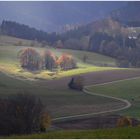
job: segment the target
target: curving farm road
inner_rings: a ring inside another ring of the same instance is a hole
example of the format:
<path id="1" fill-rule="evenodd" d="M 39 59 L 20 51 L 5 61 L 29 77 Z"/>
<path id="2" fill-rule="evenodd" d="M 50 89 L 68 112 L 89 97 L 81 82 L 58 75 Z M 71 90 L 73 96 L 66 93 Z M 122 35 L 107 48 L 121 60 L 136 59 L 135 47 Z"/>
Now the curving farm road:
<path id="1" fill-rule="evenodd" d="M 53 121 L 58 121 L 65 120 L 76 119 L 82 117 L 97 115 L 106 113 L 110 113 L 123 110 L 129 108 L 131 105 L 131 103 L 127 100 L 120 98 L 115 97 L 101 94 L 93 93 L 95 92 L 88 91 L 88 88 L 92 86 L 103 85 L 107 84 L 114 83 L 122 81 L 133 80 L 131 79 L 136 79 L 140 78 L 140 77 L 136 77 L 132 78 L 129 78 L 121 80 L 111 81 L 113 82 L 107 82 L 99 84 L 85 86 L 83 90 L 84 93 L 89 94 L 95 96 L 93 95 L 109 98 L 114 99 L 122 102 L 125 103 L 125 106 L 120 108 L 107 110 L 106 111 L 96 112 L 97 113 L 93 112 L 87 113 L 85 114 L 75 115 L 63 117 L 61 117 L 53 119 Z"/>
<path id="2" fill-rule="evenodd" d="M 85 94 L 89 94 L 95 96 L 100 96 L 102 97 L 114 99 L 120 101 L 126 105 L 120 107 L 120 108 L 106 110 L 104 111 L 95 112 L 91 112 L 83 114 L 78 115 L 74 115 L 63 117 L 55 118 L 51 120 L 53 121 L 57 121 L 66 120 L 75 119 L 88 116 L 92 116 L 101 114 L 114 112 L 126 109 L 130 107 L 131 105 L 132 104 L 128 101 L 124 99 L 119 98 L 105 95 L 99 94 L 92 92 L 88 91 L 88 88 L 92 86 L 103 85 L 112 83 L 116 83 L 117 82 L 129 80 L 136 79 L 140 78 L 140 70 L 113 70 L 113 71 L 95 72 L 84 74 L 81 75 L 86 79 L 86 81 L 85 86 L 83 91 Z M 67 84 L 71 78 L 72 77 L 66 77 L 64 78 L 63 78 L 55 80 L 42 81 L 36 82 L 36 84 L 43 87 L 47 85 L 50 89 L 57 89 L 66 88 L 67 86 Z M 7 76 L 14 78 L 8 74 Z M 21 80 L 20 78 L 19 80 Z"/>

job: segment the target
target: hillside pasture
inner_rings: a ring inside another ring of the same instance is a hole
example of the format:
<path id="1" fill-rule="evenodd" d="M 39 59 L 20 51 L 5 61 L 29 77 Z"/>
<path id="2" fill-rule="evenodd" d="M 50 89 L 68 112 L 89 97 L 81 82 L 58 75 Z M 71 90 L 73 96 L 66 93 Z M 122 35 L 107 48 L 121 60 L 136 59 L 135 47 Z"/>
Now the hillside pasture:
<path id="1" fill-rule="evenodd" d="M 27 80 L 19 80 L 14 77 L 0 73 L 0 96 L 4 98 L 11 97 L 16 94 L 19 93 L 19 94 L 25 92 L 28 94 L 33 94 L 40 98 L 46 106 L 46 111 L 47 109 L 53 118 L 60 117 L 62 117 L 74 115 L 84 114 L 88 113 L 89 114 L 94 112 L 94 113 L 98 112 L 111 110 L 116 108 L 120 108 L 124 106 L 124 103 L 120 101 L 113 99 L 97 96 L 93 95 L 89 95 L 85 93 L 78 91 L 68 89 L 67 84 L 69 82 L 70 78 L 63 78 L 55 80 L 39 80 L 35 81 Z M 101 77 L 106 77 L 104 76 L 110 75 L 110 71 L 106 72 L 107 71 L 103 72 L 99 72 L 91 73 L 83 75 L 86 80 L 85 81 L 85 85 L 96 83 L 96 82 L 101 83 L 105 82 Z M 129 76 L 135 76 L 139 74 L 140 76 L 140 71 L 134 71 L 130 72 L 125 70 L 123 71 L 119 71 L 117 70 L 112 72 L 114 73 L 109 79 L 105 78 L 106 82 L 108 81 L 108 82 L 114 80 L 119 77 L 121 79 L 126 78 L 127 74 Z M 88 74 L 92 78 L 90 79 L 86 79 L 87 76 L 88 78 Z M 93 94 L 95 92 L 96 94 L 96 91 L 92 90 Z M 98 77 L 98 81 L 96 81 L 97 76 Z M 115 91 L 112 92 L 115 93 Z"/>
<path id="2" fill-rule="evenodd" d="M 26 48 L 25 46 L 0 46 L 0 70 L 5 73 L 8 74 L 12 75 L 16 77 L 24 78 L 32 80 L 39 79 L 53 79 L 58 78 L 75 75 L 85 73 L 97 71 L 111 70 L 115 69 L 119 69 L 120 68 L 112 67 L 107 67 L 101 66 L 103 67 L 93 65 L 94 61 L 96 64 L 98 61 L 98 65 L 102 65 L 104 63 L 111 65 L 110 64 L 115 66 L 115 60 L 109 57 L 104 56 L 93 53 L 81 51 L 64 50 L 58 49 L 54 49 L 48 48 L 58 56 L 59 56 L 65 52 L 71 54 L 76 59 L 78 68 L 66 71 L 62 71 L 52 72 L 45 70 L 33 72 L 22 69 L 19 62 L 18 53 L 21 49 Z M 84 63 L 82 62 L 82 58 L 85 54 L 89 56 L 88 60 L 86 61 L 90 61 L 88 63 Z M 42 52 L 46 49 L 45 48 L 34 47 L 37 51 Z"/>
<path id="3" fill-rule="evenodd" d="M 6 75 L 2 73 L 0 73 L 0 97 L 3 98 L 9 98 L 16 94 L 20 94 L 24 92 L 27 94 L 31 94 L 35 95 L 41 99 L 46 107 L 46 110 L 51 114 L 52 118 L 69 116 L 72 115 L 76 115 L 83 114 L 87 113 L 98 112 L 111 109 L 119 108 L 125 105 L 120 101 L 98 96 L 86 95 L 85 93 L 78 91 L 71 90 L 67 88 L 57 90 L 51 89 L 46 85 L 40 85 L 37 83 L 33 81 L 23 81 L 15 79 Z"/>
<path id="4" fill-rule="evenodd" d="M 6 46 L 19 45 L 19 44 L 23 46 L 30 46 L 31 45 L 33 41 L 31 40 L 22 39 L 14 37 L 4 35 L 0 35 L 0 46 Z"/>
<path id="5" fill-rule="evenodd" d="M 140 119 L 140 85 L 139 87 L 140 83 L 140 78 L 136 79 L 128 80 L 126 80 L 114 83 L 107 84 L 103 85 L 95 86 L 89 88 L 89 91 L 95 92 L 95 93 L 107 95 L 120 98 L 125 99 L 127 99 L 132 105 L 131 107 L 125 110 L 118 112 L 119 114 L 135 117 L 139 119 Z"/>
<path id="6" fill-rule="evenodd" d="M 82 63 L 83 63 L 83 57 L 85 56 L 87 57 L 86 62 L 88 64 L 90 64 L 100 66 L 108 66 L 112 67 L 110 66 L 115 67 L 116 65 L 116 60 L 113 58 L 107 56 L 92 52 L 84 51 L 77 50 L 65 49 L 61 49 L 49 48 L 49 47 L 47 48 L 54 52 L 58 54 L 59 55 L 62 53 L 67 53 L 73 55 L 71 56 L 75 56 L 76 59 Z"/>

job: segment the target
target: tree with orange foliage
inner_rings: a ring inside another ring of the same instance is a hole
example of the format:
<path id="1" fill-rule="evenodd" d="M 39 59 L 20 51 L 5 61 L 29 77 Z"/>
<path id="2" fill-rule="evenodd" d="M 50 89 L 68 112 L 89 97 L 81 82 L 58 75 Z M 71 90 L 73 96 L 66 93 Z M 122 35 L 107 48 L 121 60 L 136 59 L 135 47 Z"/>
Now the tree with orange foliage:
<path id="1" fill-rule="evenodd" d="M 58 66 L 59 64 L 62 70 L 67 70 L 76 68 L 76 62 L 72 56 L 68 54 L 63 54 L 58 58 L 57 62 Z"/>
<path id="2" fill-rule="evenodd" d="M 47 112 L 43 112 L 40 119 L 40 128 L 41 132 L 45 132 L 46 128 L 49 128 L 51 125 L 52 121 L 50 116 Z"/>
<path id="3" fill-rule="evenodd" d="M 43 55 L 45 68 L 49 70 L 52 70 L 57 67 L 56 60 L 57 59 L 55 55 L 50 51 L 48 51 L 46 50 Z"/>
<path id="4" fill-rule="evenodd" d="M 128 117 L 122 116 L 124 117 L 119 118 L 117 122 L 117 126 L 119 127 L 132 126 L 132 120 Z"/>
<path id="5" fill-rule="evenodd" d="M 19 52 L 19 54 L 20 62 L 22 67 L 30 70 L 37 70 L 41 68 L 42 66 L 42 60 L 40 55 L 35 49 L 31 48 L 27 48 L 22 50 Z"/>

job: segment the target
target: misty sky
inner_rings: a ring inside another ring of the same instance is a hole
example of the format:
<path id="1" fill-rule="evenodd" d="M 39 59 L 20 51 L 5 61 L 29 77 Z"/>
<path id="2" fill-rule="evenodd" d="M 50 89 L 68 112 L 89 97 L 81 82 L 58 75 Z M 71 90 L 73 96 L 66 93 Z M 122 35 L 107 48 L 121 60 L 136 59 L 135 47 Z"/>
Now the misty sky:
<path id="1" fill-rule="evenodd" d="M 2 19 L 16 21 L 20 23 L 26 24 L 32 27 L 33 27 L 47 31 L 56 31 L 62 26 L 66 24 L 74 24 L 78 23 L 82 24 L 87 23 L 106 16 L 111 11 L 119 8 L 124 6 L 128 2 L 94 2 L 96 1 L 90 2 L 65 2 L 67 1 L 59 2 L 60 1 L 55 2 L 51 1 L 49 2 L 43 1 L 45 2 L 38 1 L 34 2 L 32 1 L 28 2 L 30 1 L 23 2 L 19 1 L 13 2 L 15 1 L 4 2 L 0 1 L 0 21 L 4 20 Z"/>

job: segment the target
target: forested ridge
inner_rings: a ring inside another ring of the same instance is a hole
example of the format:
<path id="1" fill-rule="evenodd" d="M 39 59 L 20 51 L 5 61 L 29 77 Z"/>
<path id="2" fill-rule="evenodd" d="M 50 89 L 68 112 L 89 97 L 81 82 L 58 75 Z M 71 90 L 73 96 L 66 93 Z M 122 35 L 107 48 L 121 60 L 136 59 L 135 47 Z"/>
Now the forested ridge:
<path id="1" fill-rule="evenodd" d="M 53 32 L 55 33 L 49 33 L 29 27 L 29 26 L 21 24 L 11 21 L 3 21 L 0 27 L 1 34 L 6 35 L 12 36 L 25 39 L 34 40 L 41 42 L 43 47 L 47 45 L 49 45 L 55 48 L 63 48 L 77 50 L 83 50 L 96 52 L 102 54 L 113 57 L 117 59 L 118 66 L 123 67 L 140 67 L 140 31 L 138 27 L 137 28 L 133 27 L 128 27 L 120 22 L 111 18 L 112 17 L 110 17 L 101 20 L 95 21 L 86 25 L 81 26 L 77 28 L 60 34 L 60 33 Z"/>

